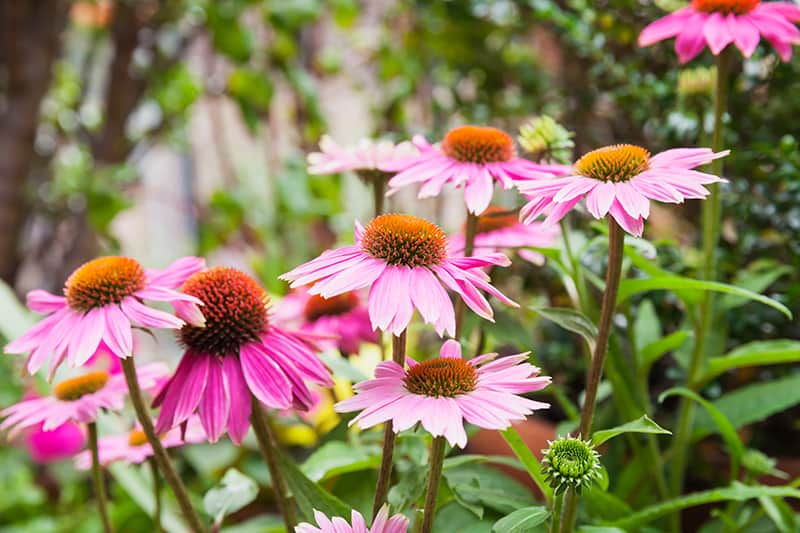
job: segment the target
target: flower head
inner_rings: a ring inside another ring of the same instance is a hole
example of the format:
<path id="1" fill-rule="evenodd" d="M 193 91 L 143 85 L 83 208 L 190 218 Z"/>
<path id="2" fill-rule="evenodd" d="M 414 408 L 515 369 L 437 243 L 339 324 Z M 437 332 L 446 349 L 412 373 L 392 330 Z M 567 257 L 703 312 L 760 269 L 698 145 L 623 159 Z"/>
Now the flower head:
<path id="1" fill-rule="evenodd" d="M 31 291 L 27 296 L 27 306 L 34 311 L 49 315 L 20 337 L 5 346 L 6 353 L 30 353 L 25 366 L 32 375 L 50 358 L 50 377 L 65 358 L 71 366 L 83 366 L 98 350 L 102 344 L 116 356 L 123 358 L 132 355 L 133 345 L 132 326 L 179 329 L 185 322 L 202 323 L 203 318 L 198 306 L 199 300 L 176 290 L 188 276 L 204 268 L 204 262 L 201 258 L 188 257 L 178 260 L 164 270 L 144 269 L 136 260 L 126 257 L 113 256 L 97 258 L 86 263 L 73 272 L 65 284 L 63 297 L 40 290 Z M 168 313 L 144 305 L 142 300 L 165 301 L 170 303 L 182 319 Z"/>
<path id="2" fill-rule="evenodd" d="M 128 432 L 98 438 L 98 453 L 99 463 L 104 466 L 120 461 L 132 464 L 140 464 L 154 454 L 153 450 L 141 428 L 137 427 Z M 193 417 L 188 420 L 186 428 L 178 427 L 172 429 L 159 437 L 160 442 L 164 448 L 178 447 L 184 444 L 200 443 L 206 441 L 206 436 L 197 418 Z M 75 457 L 75 466 L 82 471 L 91 468 L 92 460 L 90 451 L 87 450 Z"/>
<path id="3" fill-rule="evenodd" d="M 639 46 L 647 46 L 676 36 L 675 49 L 681 63 L 685 63 L 697 56 L 707 44 L 713 55 L 718 55 L 730 44 L 734 44 L 747 59 L 754 53 L 762 35 L 774 47 L 783 61 L 788 61 L 792 54 L 792 45 L 800 44 L 800 32 L 795 25 L 800 19 L 800 7 L 793 2 L 771 2 L 756 0 L 692 0 L 689 5 L 648 25 L 639 36 Z"/>
<path id="4" fill-rule="evenodd" d="M 316 347 L 308 335 L 283 329 L 270 321 L 268 295 L 253 278 L 234 268 L 218 267 L 192 275 L 184 284 L 183 291 L 201 300 L 206 319 L 204 328 L 185 324 L 177 334 L 186 350 L 174 374 L 155 399 L 154 406 L 162 406 L 156 425 L 156 432 L 162 433 L 185 421 L 196 411 L 210 442 L 216 442 L 226 429 L 234 443 L 240 444 L 249 429 L 252 396 L 268 407 L 308 409 L 314 403 L 305 381 L 326 385 L 333 384 L 328 371 L 315 355 Z"/>
<path id="5" fill-rule="evenodd" d="M 544 264 L 544 256 L 540 253 L 529 248 L 546 248 L 552 246 L 560 233 L 560 228 L 554 225 L 546 226 L 538 222 L 533 222 L 527 225 L 520 222 L 516 214 L 498 206 L 491 206 L 478 217 L 477 231 L 474 240 L 474 251 L 481 254 L 497 252 L 504 249 L 515 249 L 518 255 L 525 260 L 536 265 Z M 457 256 L 463 255 L 465 244 L 465 232 L 463 231 L 449 238 L 449 248 L 452 255 Z"/>
<path id="6" fill-rule="evenodd" d="M 685 199 L 703 199 L 710 193 L 703 185 L 724 181 L 719 177 L 691 169 L 727 155 L 729 151 L 715 153 L 709 149 L 684 148 L 668 150 L 652 157 L 646 149 L 634 145 L 624 144 L 604 147 L 588 153 L 575 162 L 572 176 L 529 182 L 519 189 L 530 201 L 521 209 L 520 218 L 525 224 L 530 223 L 547 210 L 548 214 L 544 222 L 545 226 L 556 223 L 585 196 L 588 211 L 599 220 L 609 213 L 628 233 L 638 236 L 642 234 L 644 221 L 650 214 L 650 200 L 681 204 Z"/>
<path id="7" fill-rule="evenodd" d="M 1 411 L 0 416 L 6 419 L 0 424 L 0 431 L 8 430 L 11 438 L 20 431 L 41 424 L 42 431 L 51 431 L 67 422 L 86 423 L 93 422 L 97 419 L 100 409 L 117 411 L 122 409 L 128 391 L 124 376 L 120 374 L 109 374 L 104 371 L 95 371 L 64 380 L 55 385 L 50 396 L 24 400 Z M 151 363 L 137 368 L 137 377 L 142 388 L 151 392 L 158 384 L 160 379 L 168 374 L 168 368 L 160 363 Z"/>
<path id="8" fill-rule="evenodd" d="M 450 339 L 443 344 L 439 357 L 421 362 L 407 358 L 408 370 L 393 361 L 381 362 L 376 369 L 375 378 L 355 385 L 356 395 L 337 404 L 336 409 L 340 412 L 361 411 L 351 422 L 365 428 L 392 420 L 394 432 L 399 432 L 410 428 L 419 422 L 432 436 L 444 436 L 451 445 L 464 447 L 467 441 L 464 420 L 486 429 L 506 429 L 514 421 L 522 420 L 535 410 L 550 407 L 546 404 L 517 396 L 541 389 L 550 383 L 551 377 L 539 376 L 539 369 L 528 363 L 526 353 L 495 359 L 498 354 L 487 354 L 465 361 L 461 356 L 461 348 L 458 342 Z"/>
<path id="9" fill-rule="evenodd" d="M 74 422 L 67 422 L 47 431 L 43 431 L 41 423 L 24 434 L 24 445 L 34 462 L 38 464 L 46 464 L 62 460 L 73 456 L 82 450 L 86 443 L 86 436 L 82 427 Z"/>
<path id="10" fill-rule="evenodd" d="M 375 343 L 379 341 L 377 333 L 372 329 L 367 308 L 357 292 L 347 292 L 328 298 L 318 295 L 311 295 L 304 286 L 290 292 L 279 304 L 274 315 L 275 320 L 280 323 L 297 327 L 302 331 L 318 336 L 319 347 L 339 349 L 344 355 L 357 354 L 362 343 Z"/>
<path id="11" fill-rule="evenodd" d="M 330 519 L 320 512 L 315 510 L 314 515 L 317 526 L 307 523 L 301 523 L 295 527 L 295 533 L 406 533 L 409 525 L 408 519 L 399 513 L 389 518 L 388 508 L 384 504 L 377 514 L 371 527 L 367 527 L 363 517 L 358 511 L 352 510 L 351 519 L 349 525 L 344 518 L 336 517 Z"/>
<path id="12" fill-rule="evenodd" d="M 378 177 L 387 178 L 392 174 L 381 170 L 382 166 L 392 164 L 415 155 L 417 151 L 410 142 L 404 142 L 397 144 L 387 140 L 376 141 L 369 139 L 363 139 L 354 147 L 343 147 L 339 145 L 328 135 L 324 135 L 320 141 L 320 152 L 314 152 L 307 156 L 309 174 L 330 174 L 348 171 L 354 172 L 363 178 L 369 178 Z"/>
<path id="13" fill-rule="evenodd" d="M 574 143 L 571 138 L 575 135 L 548 115 L 540 115 L 531 119 L 520 127 L 518 139 L 519 143 L 524 150 L 532 155 L 536 160 L 551 159 L 563 164 L 570 160 Z"/>
<path id="14" fill-rule="evenodd" d="M 390 189 L 395 190 L 413 183 L 422 183 L 418 197 L 423 198 L 437 196 L 445 183 L 464 188 L 465 200 L 468 210 L 476 215 L 483 212 L 492 200 L 495 180 L 505 189 L 509 189 L 518 181 L 547 178 L 560 174 L 562 170 L 560 166 L 538 164 L 517 157 L 512 137 L 501 130 L 489 127 L 464 126 L 449 130 L 439 146 L 432 146 L 421 136 L 414 137 L 413 141 L 419 150 L 420 155 L 381 165 L 382 170 L 398 172 L 389 182 Z"/>
<path id="15" fill-rule="evenodd" d="M 578 438 L 566 437 L 561 437 L 552 442 L 548 442 L 549 448 L 542 450 L 543 456 L 542 462 L 544 475 L 551 487 L 559 494 L 571 488 L 579 493 L 593 484 L 600 476 L 601 465 L 599 459 L 599 455 L 590 441 L 584 441 Z"/>
<path id="16" fill-rule="evenodd" d="M 351 291 L 369 287 L 368 312 L 373 327 L 398 335 L 407 328 L 416 307 L 426 323 L 433 324 L 440 336 L 444 331 L 454 335 L 455 322 L 453 305 L 445 287 L 459 294 L 470 308 L 481 317 L 492 320 L 493 310 L 479 290 L 484 290 L 508 305 L 518 306 L 492 286 L 487 275 L 479 267 L 491 265 L 507 266 L 510 262 L 503 254 L 488 254 L 464 258 L 451 257 L 448 252 L 447 237 L 439 227 L 421 218 L 399 214 L 387 214 L 375 218 L 366 227 L 356 224 L 354 245 L 327 251 L 317 258 L 281 276 L 295 287 L 312 284 L 309 293 L 329 298 Z"/>

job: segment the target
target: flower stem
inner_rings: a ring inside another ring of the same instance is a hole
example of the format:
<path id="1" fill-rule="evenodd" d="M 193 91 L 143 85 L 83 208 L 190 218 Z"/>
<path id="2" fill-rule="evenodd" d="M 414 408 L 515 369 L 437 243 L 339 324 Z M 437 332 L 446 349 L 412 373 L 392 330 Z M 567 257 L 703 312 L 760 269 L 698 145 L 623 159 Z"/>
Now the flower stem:
<path id="1" fill-rule="evenodd" d="M 151 457 L 147 460 L 151 468 L 151 473 L 153 481 L 154 510 L 153 515 L 154 529 L 155 533 L 162 533 L 161 516 L 161 509 L 162 505 L 161 500 L 161 482 L 160 475 L 156 461 Z"/>
<path id="2" fill-rule="evenodd" d="M 682 492 L 684 481 L 696 405 L 692 400 L 687 397 L 681 399 L 677 424 L 672 449 L 672 458 L 670 468 L 670 491 L 673 496 L 678 496 Z M 703 279 L 713 281 L 716 277 L 716 251 L 719 238 L 721 222 L 721 201 L 718 183 L 709 185 L 711 193 L 702 206 L 703 254 L 704 260 L 701 272 Z M 692 352 L 687 373 L 687 386 L 691 389 L 697 388 L 700 375 L 703 369 L 708 339 L 714 315 L 714 300 L 712 291 L 706 291 L 699 307 L 699 318 L 696 324 L 694 348 Z M 714 95 L 714 128 L 712 136 L 712 149 L 716 152 L 723 150 L 723 119 L 726 111 L 729 76 L 728 67 L 731 56 L 724 52 L 717 56 L 717 74 Z M 711 164 L 711 173 L 720 176 L 723 168 L 722 159 L 716 159 Z M 673 519 L 673 530 L 679 529 L 679 517 Z"/>
<path id="3" fill-rule="evenodd" d="M 203 533 L 206 529 L 198 514 L 193 507 L 186 488 L 170 460 L 159 438 L 155 433 L 152 421 L 143 398 L 137 377 L 133 357 L 120 359 L 133 406 L 138 420 L 147 439 L 153 450 L 156 461 L 167 483 L 171 487 L 183 514 L 188 523 L 190 531 L 194 533 Z"/>
<path id="4" fill-rule="evenodd" d="M 385 424 L 383 441 L 382 458 L 375 493 L 373 507 L 373 516 L 376 516 L 381 507 L 386 501 L 390 485 L 396 436 L 390 421 Z M 407 333 L 404 329 L 399 336 L 392 336 L 392 360 L 403 368 L 405 362 Z"/>
<path id="5" fill-rule="evenodd" d="M 608 221 L 609 234 L 608 239 L 608 263 L 604 291 L 601 306 L 597 338 L 586 380 L 586 388 L 584 404 L 582 408 L 579 430 L 579 437 L 586 439 L 590 438 L 598 388 L 601 380 L 608 344 L 620 281 L 624 246 L 624 231 L 610 215 Z M 570 491 L 567 498 L 562 531 L 572 531 L 577 508 L 577 495 L 574 491 Z"/>
<path id="6" fill-rule="evenodd" d="M 384 210 L 384 206 L 386 189 L 386 180 L 382 177 L 374 177 L 372 181 L 374 208 L 375 217 L 382 215 Z"/>
<path id="7" fill-rule="evenodd" d="M 429 464 L 430 470 L 429 479 L 424 507 L 424 512 L 421 533 L 429 533 L 431 532 L 435 515 L 438 491 L 442 470 L 445 453 L 445 439 L 442 435 L 433 439 L 430 459 Z"/>
<path id="8" fill-rule="evenodd" d="M 471 257 L 474 251 L 474 243 L 477 232 L 478 222 L 478 217 L 467 210 L 466 216 L 465 243 L 463 253 L 465 257 Z M 455 312 L 456 338 L 462 333 L 462 325 L 466 309 L 466 305 L 462 297 L 456 301 Z"/>
<path id="9" fill-rule="evenodd" d="M 101 466 L 99 460 L 98 437 L 96 422 L 88 422 L 89 443 L 92 459 L 92 466 L 91 470 L 95 494 L 97 501 L 99 512 L 105 533 L 113 533 L 114 530 L 108 512 L 106 495 Z"/>
<path id="10" fill-rule="evenodd" d="M 561 518 L 563 507 L 563 503 L 564 497 L 563 492 L 556 495 L 554 501 L 551 517 L 550 533 L 559 533 L 560 528 L 561 524 Z"/>
<path id="11" fill-rule="evenodd" d="M 292 531 L 297 523 L 297 519 L 293 503 L 289 496 L 285 480 L 278 466 L 277 459 L 278 447 L 269 422 L 267 413 L 263 408 L 260 402 L 253 395 L 252 400 L 252 408 L 251 421 L 260 449 L 268 468 L 271 477 L 275 498 L 283 518 L 287 531 Z"/>

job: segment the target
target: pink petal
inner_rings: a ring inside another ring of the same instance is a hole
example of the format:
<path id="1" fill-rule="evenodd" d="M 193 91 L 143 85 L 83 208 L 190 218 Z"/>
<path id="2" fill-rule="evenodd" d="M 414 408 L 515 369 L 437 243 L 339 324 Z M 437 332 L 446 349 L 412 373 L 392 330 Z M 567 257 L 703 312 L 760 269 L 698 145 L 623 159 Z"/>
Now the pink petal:
<path id="1" fill-rule="evenodd" d="M 727 20 L 719 13 L 713 13 L 707 19 L 703 29 L 703 32 L 710 49 L 714 55 L 718 55 L 724 48 L 734 40 L 735 33 L 730 29 Z"/>
<path id="2" fill-rule="evenodd" d="M 44 314 L 49 314 L 64 308 L 66 305 L 66 298 L 52 294 L 43 290 L 31 290 L 26 296 L 26 304 L 33 311 Z"/>
<path id="3" fill-rule="evenodd" d="M 735 43 L 738 49 L 742 52 L 743 56 L 747 58 L 751 57 L 758 45 L 760 38 L 759 30 L 748 17 L 738 17 L 734 15 L 728 15 L 727 21 L 730 28 L 730 32 L 734 37 Z"/>
<path id="4" fill-rule="evenodd" d="M 643 219 L 640 217 L 636 218 L 629 215 L 617 200 L 615 201 L 610 208 L 609 212 L 621 227 L 627 232 L 632 235 L 639 237 L 642 235 L 643 229 Z"/>
<path id="5" fill-rule="evenodd" d="M 204 394 L 199 404 L 199 416 L 203 427 L 208 437 L 209 442 L 213 443 L 217 441 L 225 430 L 230 409 L 229 395 L 221 362 L 212 359 L 209 364 L 208 376 Z"/>
<path id="6" fill-rule="evenodd" d="M 244 344 L 240 349 L 240 359 L 244 378 L 252 394 L 265 405 L 275 408 L 287 408 L 292 405 L 291 384 L 283 372 L 263 351 L 258 349 L 258 344 Z"/>
<path id="7" fill-rule="evenodd" d="M 103 339 L 111 351 L 117 356 L 121 358 L 125 358 L 132 355 L 133 349 L 132 328 L 128 319 L 116 305 L 112 305 L 105 308 L 105 321 L 106 325 L 105 332 Z"/>
<path id="8" fill-rule="evenodd" d="M 176 329 L 181 328 L 185 323 L 175 316 L 159 310 L 148 307 L 132 297 L 126 297 L 120 304 L 123 313 L 133 322 L 140 326 L 145 327 Z"/>
<path id="9" fill-rule="evenodd" d="M 704 13 L 699 13 L 695 12 L 689 18 L 684 21 L 684 25 L 677 37 L 675 45 L 675 49 L 681 63 L 685 63 L 697 56 L 703 49 L 705 42 L 703 30 L 708 15 Z"/>
<path id="10" fill-rule="evenodd" d="M 684 8 L 653 22 L 644 28 L 640 34 L 638 40 L 638 46 L 643 47 L 648 46 L 660 41 L 671 38 L 679 34 L 685 26 L 686 22 L 692 14 L 691 10 Z"/>
<path id="11" fill-rule="evenodd" d="M 105 325 L 105 309 L 102 307 L 92 309 L 81 318 L 71 336 L 68 348 L 68 361 L 74 366 L 81 366 L 90 358 L 94 355 L 103 336 Z"/>
<path id="12" fill-rule="evenodd" d="M 587 208 L 592 215 L 597 219 L 603 218 L 607 213 L 615 198 L 615 194 L 616 190 L 614 184 L 610 182 L 602 182 L 587 194 Z"/>
<path id="13" fill-rule="evenodd" d="M 237 445 L 241 444 L 247 433 L 250 425 L 250 419 L 252 406 L 251 399 L 251 394 L 247 386 L 239 361 L 234 357 L 230 357 L 223 358 L 223 369 L 228 387 L 230 399 L 230 413 L 228 421 L 228 432 L 232 442 Z"/>
<path id="14" fill-rule="evenodd" d="M 440 357 L 447 358 L 462 359 L 462 353 L 461 346 L 459 342 L 453 339 L 448 339 L 442 346 L 440 350 Z"/>
<path id="15" fill-rule="evenodd" d="M 147 273 L 149 285 L 156 285 L 172 289 L 181 286 L 189 276 L 206 269 L 205 259 L 198 257 L 184 257 L 175 261 L 164 269 L 148 269 Z"/>

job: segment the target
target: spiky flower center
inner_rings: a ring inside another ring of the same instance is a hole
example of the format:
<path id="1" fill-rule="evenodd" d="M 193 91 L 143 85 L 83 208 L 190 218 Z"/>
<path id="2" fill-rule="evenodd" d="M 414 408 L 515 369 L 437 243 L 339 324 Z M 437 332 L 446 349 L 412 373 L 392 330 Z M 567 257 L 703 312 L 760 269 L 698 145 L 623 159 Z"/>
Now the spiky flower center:
<path id="1" fill-rule="evenodd" d="M 573 488 L 578 492 L 592 484 L 599 475 L 600 463 L 598 454 L 590 442 L 575 438 L 567 437 L 558 439 L 550 444 L 549 448 L 543 451 L 543 471 L 550 485 L 559 493 L 569 488 Z"/>
<path id="2" fill-rule="evenodd" d="M 445 233 L 437 226 L 421 218 L 408 215 L 396 214 L 387 214 L 376 217 L 365 227 L 361 243 L 362 248 L 373 257 L 383 260 L 390 265 L 415 267 L 422 266 L 432 266 L 440 263 L 445 259 L 447 251 L 447 241 Z"/>
<path id="3" fill-rule="evenodd" d="M 726 15 L 730 14 L 739 15 L 747 14 L 757 7 L 760 2 L 759 0 L 692 0 L 692 6 L 695 10 L 708 13 L 718 13 Z"/>
<path id="4" fill-rule="evenodd" d="M 324 316 L 336 316 L 344 314 L 355 308 L 359 302 L 358 296 L 352 292 L 348 292 L 328 298 L 325 298 L 319 295 L 311 295 L 306 304 L 304 312 L 306 320 L 313 322 Z"/>
<path id="5" fill-rule="evenodd" d="M 205 318 L 205 327 L 186 325 L 179 332 L 180 341 L 193 351 L 218 355 L 237 354 L 241 345 L 257 340 L 268 324 L 269 297 L 257 282 L 250 276 L 236 269 L 227 267 L 215 267 L 204 272 L 196 273 L 185 281 L 182 291 L 198 298 L 203 302 L 202 312 Z"/>
<path id="6" fill-rule="evenodd" d="M 145 284 L 145 272 L 142 266 L 135 260 L 127 257 L 117 256 L 109 256 L 95 259 L 85 263 L 73 272 L 66 282 L 64 292 L 69 306 L 78 311 L 87 311 L 97 307 L 119 303 L 125 298 L 144 288 Z"/>
<path id="7" fill-rule="evenodd" d="M 635 145 L 621 144 L 604 147 L 590 152 L 581 157 L 575 164 L 575 168 L 580 175 L 607 182 L 618 182 L 627 181 L 649 168 L 649 161 L 650 153 L 645 149 Z"/>
<path id="8" fill-rule="evenodd" d="M 512 137 L 498 128 L 474 126 L 462 126 L 451 130 L 446 134 L 441 144 L 441 148 L 445 155 L 458 161 L 481 164 L 508 161 L 514 157 L 514 146 Z"/>
<path id="9" fill-rule="evenodd" d="M 104 371 L 96 371 L 62 381 L 56 384 L 53 389 L 53 395 L 58 399 L 64 401 L 75 401 L 86 395 L 95 393 L 102 389 L 106 384 L 109 378 L 109 374 Z"/>
<path id="10" fill-rule="evenodd" d="M 478 376 L 474 368 L 462 359 L 458 358 L 437 358 L 419 363 L 408 370 L 404 379 L 405 388 L 411 393 L 431 397 L 453 397 L 473 391 L 477 385 Z"/>
<path id="11" fill-rule="evenodd" d="M 497 206 L 490 206 L 479 216 L 476 231 L 480 234 L 495 231 L 512 227 L 518 223 L 518 216 L 514 213 L 510 213 L 508 209 Z"/>

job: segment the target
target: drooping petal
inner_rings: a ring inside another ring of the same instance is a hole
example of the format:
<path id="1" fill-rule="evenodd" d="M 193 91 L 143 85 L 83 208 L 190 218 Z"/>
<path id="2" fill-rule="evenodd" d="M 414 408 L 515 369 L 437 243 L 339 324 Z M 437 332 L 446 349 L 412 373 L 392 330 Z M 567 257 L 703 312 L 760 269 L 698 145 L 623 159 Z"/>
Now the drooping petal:
<path id="1" fill-rule="evenodd" d="M 228 388 L 230 400 L 230 412 L 228 420 L 228 432 L 232 442 L 237 445 L 241 444 L 249 429 L 252 406 L 251 395 L 244 377 L 239 361 L 234 356 L 223 357 L 223 370 Z"/>
<path id="2" fill-rule="evenodd" d="M 243 374 L 248 387 L 253 395 L 264 404 L 270 407 L 285 409 L 292 405 L 291 385 L 287 377 L 268 355 L 258 348 L 258 344 L 252 343 L 240 346 L 240 358 Z"/>
<path id="3" fill-rule="evenodd" d="M 43 290 L 31 290 L 26 296 L 26 305 L 32 310 L 38 313 L 49 314 L 64 308 L 66 305 L 66 298 L 52 294 Z"/>
<path id="4" fill-rule="evenodd" d="M 210 442 L 215 443 L 226 429 L 230 407 L 229 393 L 221 362 L 213 358 L 209 363 L 208 376 L 205 390 L 199 405 L 198 411 L 201 422 Z"/>

